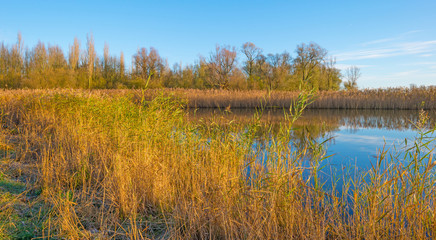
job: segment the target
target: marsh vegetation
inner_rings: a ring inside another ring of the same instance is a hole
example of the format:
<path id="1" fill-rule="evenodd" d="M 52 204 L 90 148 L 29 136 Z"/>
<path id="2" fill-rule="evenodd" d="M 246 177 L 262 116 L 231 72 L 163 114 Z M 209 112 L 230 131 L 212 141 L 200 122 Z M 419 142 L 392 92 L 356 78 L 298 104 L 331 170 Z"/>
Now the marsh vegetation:
<path id="1" fill-rule="evenodd" d="M 223 122 L 190 120 L 191 113 L 185 108 L 189 104 L 175 93 L 157 93 L 146 99 L 142 91 L 27 90 L 1 91 L 0 97 L 1 119 L 0 237 L 4 238 L 89 239 L 101 238 L 120 239 L 162 238 L 179 239 L 370 239 L 390 238 L 401 239 L 420 238 L 434 238 L 436 233 L 435 214 L 435 160 L 433 156 L 435 147 L 434 128 L 428 125 L 429 114 L 424 111 L 417 112 L 413 126 L 416 136 L 405 148 L 381 148 L 371 167 L 360 174 L 345 173 L 339 177 L 343 183 L 339 191 L 334 180 L 327 186 L 321 175 L 323 163 L 327 157 L 325 144 L 308 137 L 297 147 L 289 143 L 294 141 L 291 134 L 306 107 L 314 100 L 314 92 L 302 92 L 296 96 L 291 109 L 283 120 L 273 126 L 260 114 L 253 114 L 249 120 Z M 268 144 L 254 144 L 261 131 L 268 134 Z"/>
<path id="2" fill-rule="evenodd" d="M 436 109 L 436 87 L 421 87 L 419 88 L 402 88 L 380 89 L 371 89 L 355 91 L 321 91 L 317 93 L 313 103 L 306 107 L 310 109 L 340 109 L 399 110 L 421 110 L 419 109 L 431 110 Z M 187 101 L 186 106 L 192 108 L 227 108 L 258 109 L 263 108 L 288 109 L 297 101 L 300 91 L 270 91 L 250 90 L 246 91 L 236 90 L 206 90 L 184 89 L 165 89 L 166 92 L 173 94 Z M 137 98 L 142 98 L 151 99 L 159 94 L 163 90 L 148 90 L 146 91 L 125 91 L 129 93 L 136 92 Z M 115 92 L 123 93 L 123 91 L 112 90 Z"/>

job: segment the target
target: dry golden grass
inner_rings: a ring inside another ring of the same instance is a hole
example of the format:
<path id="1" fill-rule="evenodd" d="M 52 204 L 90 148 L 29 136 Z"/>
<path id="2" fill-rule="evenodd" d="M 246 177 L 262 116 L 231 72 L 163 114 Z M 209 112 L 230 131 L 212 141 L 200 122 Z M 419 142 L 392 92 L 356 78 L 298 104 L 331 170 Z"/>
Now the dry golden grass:
<path id="1" fill-rule="evenodd" d="M 309 108 L 320 109 L 391 109 L 404 110 L 409 109 L 420 110 L 418 109 L 432 110 L 436 109 L 436 87 L 420 88 L 400 88 L 351 91 L 324 91 L 317 93 L 317 98 L 315 102 L 307 107 Z M 298 92 L 280 91 L 269 92 L 257 90 L 242 91 L 234 90 L 222 90 L 166 89 L 165 91 L 176 95 L 188 101 L 188 106 L 192 108 L 225 108 L 230 106 L 230 108 L 257 108 L 261 107 L 274 108 L 289 108 L 299 94 Z M 147 99 L 153 98 L 159 90 L 148 90 L 144 92 L 136 91 L 137 97 L 143 96 Z"/>
<path id="2" fill-rule="evenodd" d="M 253 148 L 254 137 L 263 123 L 255 116 L 251 122 L 243 125 L 229 123 L 224 128 L 218 124 L 198 124 L 185 121 L 184 103 L 164 95 L 160 95 L 147 102 L 140 91 L 121 91 L 37 90 L 1 91 L 0 104 L 2 111 L 2 140 L 15 151 L 14 161 L 21 166 L 36 165 L 38 169 L 25 174 L 36 176 L 30 183 L 42 191 L 37 198 L 45 203 L 41 208 L 44 220 L 34 237 L 66 239 L 141 239 L 146 238 L 185 239 L 411 239 L 433 238 L 436 234 L 435 211 L 436 183 L 433 158 L 432 138 L 418 138 L 414 149 L 390 155 L 385 151 L 381 153 L 379 162 L 364 176 L 342 176 L 345 186 L 339 194 L 334 190 L 326 191 L 319 176 L 320 167 L 325 153 L 322 146 L 315 143 L 296 149 L 289 145 L 289 130 L 293 122 L 292 118 L 282 125 L 266 147 L 266 155 L 262 149 Z M 309 167 L 302 165 L 303 159 L 312 157 Z M 420 119 L 425 120 L 425 113 Z M 224 93 L 220 99 L 226 98 Z"/>

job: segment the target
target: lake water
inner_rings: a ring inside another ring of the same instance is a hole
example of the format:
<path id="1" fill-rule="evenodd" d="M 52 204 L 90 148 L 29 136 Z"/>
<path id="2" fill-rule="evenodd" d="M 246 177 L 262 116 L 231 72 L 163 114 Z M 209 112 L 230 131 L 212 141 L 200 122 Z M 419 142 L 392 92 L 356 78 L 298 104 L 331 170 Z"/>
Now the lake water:
<path id="1" fill-rule="evenodd" d="M 342 179 L 353 178 L 371 169 L 376 163 L 383 148 L 388 152 L 387 156 L 389 160 L 389 153 L 403 153 L 405 148 L 411 148 L 415 139 L 419 135 L 415 124 L 419 121 L 420 111 L 392 110 L 355 110 L 307 109 L 301 118 L 294 122 L 292 136 L 294 145 L 309 136 L 319 143 L 324 142 L 324 148 L 328 157 L 319 165 L 323 169 L 319 172 L 319 176 L 324 185 L 325 191 L 331 188 L 333 179 L 335 183 L 335 188 L 338 193 L 342 192 L 344 183 Z M 192 121 L 200 121 L 207 124 L 213 122 L 219 124 L 225 124 L 231 121 L 241 123 L 249 123 L 253 118 L 255 111 L 248 109 L 232 109 L 228 111 L 216 109 L 189 110 L 188 118 Z M 285 121 L 284 110 L 265 110 L 261 115 L 261 122 L 270 127 L 271 131 L 266 131 L 265 135 L 260 134 L 254 148 L 264 145 L 268 145 L 275 128 Z M 428 118 L 426 129 L 435 126 L 436 112 L 427 112 Z M 303 161 L 302 165 L 309 168 L 311 164 L 310 155 L 307 160 Z M 260 163 L 265 161 L 261 155 L 257 157 Z M 309 172 L 303 173 L 307 177 Z M 247 168 L 247 174 L 251 170 Z M 431 137 L 436 137 L 434 133 Z"/>
<path id="2" fill-rule="evenodd" d="M 386 148 L 392 149 L 395 147 L 400 150 L 405 147 L 405 138 L 411 143 L 418 134 L 415 125 L 419 118 L 419 111 L 391 110 L 353 110 L 307 109 L 301 118 L 294 124 L 295 128 L 294 133 L 295 138 L 301 138 L 309 135 L 315 140 L 320 142 L 329 139 L 325 144 L 327 151 L 327 155 L 333 155 L 325 160 L 324 164 L 337 170 L 351 167 L 363 170 L 368 170 L 375 161 L 381 149 Z M 248 122 L 252 119 L 255 112 L 249 109 L 232 109 L 229 111 L 225 111 L 217 109 L 199 109 L 190 111 L 191 120 L 208 120 L 212 119 L 216 122 L 224 122 L 234 121 L 243 123 Z M 262 114 L 261 121 L 267 124 L 277 125 L 285 120 L 284 114 L 283 110 L 265 110 Z M 429 118 L 427 127 L 434 126 L 436 117 L 436 112 L 427 112 Z"/>

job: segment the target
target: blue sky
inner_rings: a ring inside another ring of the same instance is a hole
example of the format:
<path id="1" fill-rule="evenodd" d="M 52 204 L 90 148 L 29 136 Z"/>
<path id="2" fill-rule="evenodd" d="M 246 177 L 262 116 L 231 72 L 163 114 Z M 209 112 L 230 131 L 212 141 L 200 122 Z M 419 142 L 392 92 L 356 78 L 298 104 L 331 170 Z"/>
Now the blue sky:
<path id="1" fill-rule="evenodd" d="M 300 43 L 313 41 L 325 48 L 337 59 L 337 67 L 343 69 L 351 65 L 355 65 L 361 68 L 362 75 L 357 84 L 363 88 L 388 87 L 416 85 L 436 85 L 436 1 L 312 1 L 188 1 L 2 1 L 0 19 L 0 41 L 10 45 L 16 41 L 17 31 L 21 32 L 26 46 L 32 47 L 40 40 L 45 43 L 60 45 L 66 54 L 74 38 L 78 37 L 81 43 L 81 48 L 85 49 L 87 33 L 93 33 L 98 54 L 102 55 L 105 42 L 109 45 L 111 54 L 119 56 L 120 51 L 123 51 L 127 62 L 139 47 L 155 47 L 171 66 L 175 63 L 190 64 L 195 62 L 200 55 L 207 57 L 217 44 L 224 44 L 239 47 L 245 42 L 250 41 L 263 49 L 265 53 L 275 53 L 287 51 L 293 54 L 296 47 Z M 244 60 L 240 55 L 239 64 Z"/>

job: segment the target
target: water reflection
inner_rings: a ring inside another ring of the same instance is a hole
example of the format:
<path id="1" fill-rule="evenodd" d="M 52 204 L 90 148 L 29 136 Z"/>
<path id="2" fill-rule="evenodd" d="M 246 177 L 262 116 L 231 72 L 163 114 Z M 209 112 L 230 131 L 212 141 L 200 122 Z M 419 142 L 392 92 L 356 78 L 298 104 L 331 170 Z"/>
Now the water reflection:
<path id="1" fill-rule="evenodd" d="M 322 123 L 328 126 L 337 127 L 344 126 L 351 130 L 362 128 L 376 128 L 400 130 L 409 129 L 413 129 L 413 123 L 417 123 L 419 116 L 419 111 L 413 110 L 370 110 L 366 109 L 358 110 L 332 109 L 306 109 L 302 117 L 297 121 L 296 125 L 321 125 Z M 250 121 L 256 112 L 252 109 L 232 109 L 230 110 L 201 108 L 203 109 L 189 109 L 189 120 L 210 119 L 214 117 L 217 121 L 219 118 L 222 122 L 235 121 L 242 123 Z M 262 112 L 261 121 L 272 124 L 285 121 L 284 113 L 288 110 L 278 109 L 267 109 Z M 430 118 L 428 125 L 434 126 L 436 118 L 436 111 L 427 112 Z"/>
<path id="2" fill-rule="evenodd" d="M 308 144 L 316 143 L 328 158 L 324 159 L 318 166 L 320 170 L 318 174 L 325 190 L 330 190 L 334 184 L 336 192 L 341 193 L 345 183 L 350 179 L 356 179 L 356 176 L 364 176 L 372 167 L 376 165 L 381 151 L 385 150 L 393 154 L 403 154 L 406 147 L 405 139 L 409 139 L 409 146 L 418 135 L 415 125 L 419 120 L 419 111 L 391 110 L 342 110 L 320 109 L 308 109 L 294 124 L 288 138 L 280 143 L 280 138 L 276 138 L 282 133 L 285 115 L 283 110 L 266 110 L 260 116 L 261 127 L 257 128 L 255 139 L 252 145 L 253 153 L 247 157 L 247 163 L 255 159 L 256 164 L 246 166 L 245 171 L 248 179 L 255 179 L 258 172 L 264 172 L 279 162 L 293 161 L 299 158 L 297 165 L 301 166 L 303 177 L 309 180 L 314 164 L 313 159 L 319 159 L 321 156 L 313 157 L 313 154 L 320 154 L 317 150 L 313 151 L 308 148 Z M 191 121 L 225 127 L 234 124 L 238 124 L 243 127 L 230 129 L 240 133 L 246 131 L 243 124 L 249 124 L 253 122 L 254 111 L 245 109 L 235 109 L 230 111 L 215 109 L 190 110 L 187 117 Z M 426 127 L 429 128 L 435 126 L 436 112 L 428 112 L 429 118 Z M 406 156 L 392 157 L 392 160 L 408 161 Z M 286 148 L 274 147 L 282 143 L 292 148 Z M 298 155 L 303 151 L 304 155 Z M 434 133 L 431 137 L 436 137 Z"/>
<path id="3" fill-rule="evenodd" d="M 401 147 L 405 139 L 413 139 L 416 135 L 415 123 L 419 120 L 419 111 L 397 110 L 352 110 L 330 109 L 307 109 L 301 118 L 296 121 L 291 132 L 293 146 L 303 148 L 309 138 L 319 142 L 326 141 L 327 155 L 334 155 L 326 160 L 326 164 L 338 169 L 353 166 L 363 169 L 371 168 L 371 162 L 376 159 L 380 149 L 394 146 Z M 211 109 L 190 109 L 188 116 L 189 120 L 194 121 L 211 122 L 224 125 L 233 122 L 242 124 L 249 123 L 253 118 L 256 112 L 250 109 L 233 109 L 229 110 Z M 280 126 L 285 120 L 284 110 L 266 110 L 261 114 L 260 121 L 264 124 L 264 128 L 259 129 L 256 138 L 259 146 L 268 145 L 272 136 L 280 130 Z M 427 127 L 434 126 L 436 117 L 436 111 L 428 112 L 429 118 Z"/>

